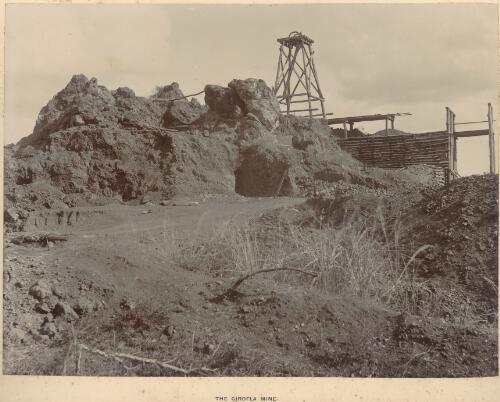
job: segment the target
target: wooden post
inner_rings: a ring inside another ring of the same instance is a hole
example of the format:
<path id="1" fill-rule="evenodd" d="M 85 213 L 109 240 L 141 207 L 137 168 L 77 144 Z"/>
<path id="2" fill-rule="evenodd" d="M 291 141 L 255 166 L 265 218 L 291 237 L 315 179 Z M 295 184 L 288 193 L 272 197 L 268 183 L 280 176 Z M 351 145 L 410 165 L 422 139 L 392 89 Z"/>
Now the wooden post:
<path id="1" fill-rule="evenodd" d="M 445 173 L 445 184 L 449 184 L 451 180 L 451 171 L 450 173 L 451 166 L 450 162 L 451 158 L 451 151 L 450 130 L 450 111 L 449 107 L 446 107 L 446 131 L 448 135 L 448 166 Z"/>
<path id="2" fill-rule="evenodd" d="M 350 126 L 350 130 L 352 134 L 354 128 L 354 124 L 355 123 L 351 122 L 349 124 Z"/>
<path id="3" fill-rule="evenodd" d="M 385 123 L 385 136 L 388 136 L 388 120 L 386 116 Z"/>
<path id="4" fill-rule="evenodd" d="M 320 87 L 319 81 L 313 57 L 313 52 L 310 45 L 308 45 L 309 52 L 312 69 L 312 71 L 315 81 L 318 94 L 320 99 L 320 103 L 323 116 L 324 117 L 325 117 L 324 98 L 321 90 Z"/>
<path id="5" fill-rule="evenodd" d="M 307 74 L 307 69 L 308 63 L 306 63 L 306 57 L 305 53 L 304 44 L 302 43 L 300 48 L 302 52 L 302 56 L 304 68 L 305 80 L 306 87 L 307 97 L 309 112 L 309 117 L 312 118 L 311 94 L 310 87 L 310 83 L 309 78 Z"/>
<path id="6" fill-rule="evenodd" d="M 452 121 L 451 127 L 452 143 L 452 150 L 453 148 L 452 157 L 452 165 L 453 173 L 456 174 L 457 172 L 457 139 L 455 135 L 455 113 L 452 112 L 452 117 L 451 115 Z"/>
<path id="7" fill-rule="evenodd" d="M 494 130 L 493 125 L 493 111 L 491 103 L 488 103 L 488 120 L 489 142 L 489 149 L 490 169 L 490 173 L 495 175 L 496 171 L 496 160 L 495 156 L 496 152 L 495 147 Z"/>
<path id="8" fill-rule="evenodd" d="M 391 118 L 391 129 L 394 130 L 394 122 L 395 118 L 393 115 Z"/>
<path id="9" fill-rule="evenodd" d="M 347 139 L 348 138 L 347 127 L 345 120 L 343 123 L 344 133 L 344 137 Z"/>
<path id="10" fill-rule="evenodd" d="M 293 69 L 298 52 L 298 48 L 295 48 L 295 51 L 293 55 L 293 59 L 291 58 L 292 50 L 293 49 L 289 48 L 288 60 L 289 60 L 288 68 L 288 72 L 287 79 L 285 85 L 287 97 L 286 99 L 287 105 L 287 115 L 291 114 L 290 113 L 290 107 L 291 95 L 292 95 L 290 91 L 290 82 L 293 70 Z"/>

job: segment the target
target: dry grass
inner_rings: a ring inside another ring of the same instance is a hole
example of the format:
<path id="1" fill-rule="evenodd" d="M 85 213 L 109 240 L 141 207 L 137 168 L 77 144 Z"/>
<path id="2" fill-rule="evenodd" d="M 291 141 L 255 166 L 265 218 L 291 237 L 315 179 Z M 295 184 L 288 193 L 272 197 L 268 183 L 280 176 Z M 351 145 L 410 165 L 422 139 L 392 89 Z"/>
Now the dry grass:
<path id="1" fill-rule="evenodd" d="M 249 223 L 226 222 L 213 233 L 208 235 L 200 232 L 181 242 L 172 235 L 166 237 L 168 256 L 173 262 L 189 270 L 204 271 L 232 280 L 255 271 L 284 267 L 305 270 L 319 274 L 316 278 L 287 271 L 264 275 L 278 282 L 318 288 L 338 295 L 346 295 L 373 300 L 378 304 L 400 311 L 414 314 L 447 318 L 450 322 L 464 324 L 482 321 L 470 308 L 465 305 L 463 295 L 456 289 L 437 289 L 429 282 L 414 275 L 414 268 L 419 255 L 429 247 L 425 245 L 415 250 L 405 250 L 400 243 L 401 222 L 397 221 L 389 225 L 379 210 L 375 215 L 368 218 L 350 219 L 338 227 L 327 226 L 319 228 L 301 227 L 288 222 L 280 221 L 273 227 Z"/>

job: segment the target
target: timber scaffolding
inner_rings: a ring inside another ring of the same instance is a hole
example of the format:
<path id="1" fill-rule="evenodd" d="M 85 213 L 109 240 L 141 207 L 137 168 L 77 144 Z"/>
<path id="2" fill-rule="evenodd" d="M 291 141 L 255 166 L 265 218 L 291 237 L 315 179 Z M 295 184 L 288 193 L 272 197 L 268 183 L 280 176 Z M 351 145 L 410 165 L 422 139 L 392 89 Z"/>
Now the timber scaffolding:
<path id="1" fill-rule="evenodd" d="M 337 141 L 340 147 L 350 153 L 357 159 L 366 165 L 384 168 L 400 168 L 413 165 L 424 164 L 441 171 L 443 181 L 447 184 L 459 176 L 457 170 L 457 142 L 458 138 L 472 137 L 488 135 L 489 139 L 489 163 L 490 173 L 496 173 L 495 146 L 492 104 L 488 104 L 487 120 L 455 123 L 455 114 L 450 108 L 446 107 L 446 130 L 424 133 L 395 135 L 391 136 L 381 135 L 375 136 L 371 135 L 338 139 Z M 480 124 L 478 123 L 488 123 L 488 128 L 484 129 L 461 131 L 456 131 L 456 125 Z M 336 119 L 330 119 L 334 120 L 333 124 L 340 124 Z M 367 116 L 357 116 L 362 119 Z M 342 120 L 347 118 L 338 118 Z"/>
<path id="2" fill-rule="evenodd" d="M 309 37 L 301 33 L 294 31 L 287 37 L 276 39 L 280 43 L 279 56 L 275 84 L 273 91 L 277 98 L 280 105 L 287 108 L 281 112 L 288 115 L 298 113 L 312 118 L 317 117 L 325 118 L 333 113 L 326 113 L 324 103 L 325 99 L 321 90 L 313 56 L 314 52 L 312 48 L 313 40 Z M 294 110 L 293 106 L 307 103 L 306 107 L 297 106 Z"/>

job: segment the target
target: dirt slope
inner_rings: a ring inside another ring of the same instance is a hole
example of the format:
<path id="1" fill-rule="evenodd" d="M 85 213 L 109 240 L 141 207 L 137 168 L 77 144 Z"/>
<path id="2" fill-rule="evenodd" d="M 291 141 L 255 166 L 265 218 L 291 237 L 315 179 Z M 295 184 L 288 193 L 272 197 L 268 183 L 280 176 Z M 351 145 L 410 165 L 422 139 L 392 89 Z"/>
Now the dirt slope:
<path id="1" fill-rule="evenodd" d="M 497 319 L 498 311 L 498 175 L 484 175 L 461 178 L 435 192 L 429 193 L 407 217 L 409 231 L 406 235 L 408 243 L 421 244 L 428 244 L 433 247 L 422 255 L 417 270 L 419 274 L 437 282 L 442 286 L 460 289 L 463 293 L 462 298 L 455 300 L 465 308 L 482 315 L 485 320 L 493 322 Z"/>

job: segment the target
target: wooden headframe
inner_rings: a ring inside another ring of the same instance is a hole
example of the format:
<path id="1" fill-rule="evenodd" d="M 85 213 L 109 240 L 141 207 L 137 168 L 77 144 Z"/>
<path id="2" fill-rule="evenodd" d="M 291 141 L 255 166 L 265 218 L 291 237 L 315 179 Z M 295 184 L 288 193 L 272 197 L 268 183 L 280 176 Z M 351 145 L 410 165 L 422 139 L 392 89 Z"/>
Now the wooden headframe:
<path id="1" fill-rule="evenodd" d="M 306 115 L 310 117 L 319 117 L 326 118 L 323 95 L 321 91 L 313 57 L 314 52 L 312 49 L 313 40 L 304 34 L 294 31 L 287 37 L 276 40 L 280 43 L 279 55 L 274 92 L 279 102 L 287 110 L 282 110 L 282 113 L 291 114 Z M 295 105 L 306 104 L 305 107 L 295 107 Z M 313 112 L 320 110 L 317 114 Z"/>

